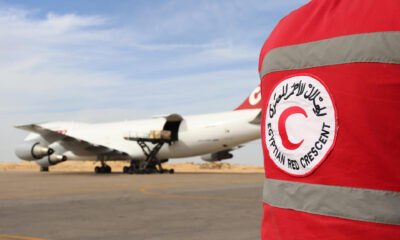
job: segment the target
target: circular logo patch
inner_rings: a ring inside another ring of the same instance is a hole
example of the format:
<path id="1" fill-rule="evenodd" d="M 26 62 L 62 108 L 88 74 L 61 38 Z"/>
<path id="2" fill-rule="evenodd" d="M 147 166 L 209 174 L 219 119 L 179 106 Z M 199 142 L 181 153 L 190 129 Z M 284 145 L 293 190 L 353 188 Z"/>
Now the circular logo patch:
<path id="1" fill-rule="evenodd" d="M 273 89 L 268 99 L 267 110 L 263 113 L 265 114 L 264 139 L 263 144 L 268 150 L 270 157 L 276 166 L 288 174 L 295 176 L 305 176 L 313 172 L 326 158 L 334 146 L 338 128 L 336 118 L 336 111 L 333 100 L 324 84 L 315 77 L 306 75 L 294 76 L 283 80 Z"/>

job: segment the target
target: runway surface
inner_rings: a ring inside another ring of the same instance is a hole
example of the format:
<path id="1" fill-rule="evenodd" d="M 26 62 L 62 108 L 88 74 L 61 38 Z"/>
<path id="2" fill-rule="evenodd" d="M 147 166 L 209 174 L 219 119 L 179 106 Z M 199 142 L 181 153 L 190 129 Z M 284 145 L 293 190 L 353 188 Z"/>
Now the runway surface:
<path id="1" fill-rule="evenodd" d="M 262 215 L 262 194 L 263 174 L 203 173 L 178 173 L 170 175 L 128 175 L 117 173 L 106 175 L 97 175 L 93 173 L 61 172 L 0 172 L 0 240 L 21 239 L 33 240 L 50 239 L 147 239 L 155 240 L 162 239 L 260 239 L 260 227 Z"/>

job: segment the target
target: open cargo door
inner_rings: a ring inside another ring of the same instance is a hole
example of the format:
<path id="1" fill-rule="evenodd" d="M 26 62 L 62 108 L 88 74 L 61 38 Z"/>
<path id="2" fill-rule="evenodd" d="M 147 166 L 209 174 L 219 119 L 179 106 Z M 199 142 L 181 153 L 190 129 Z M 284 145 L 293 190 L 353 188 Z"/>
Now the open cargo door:
<path id="1" fill-rule="evenodd" d="M 180 125 L 183 119 L 179 114 L 170 114 L 172 115 L 165 116 L 163 117 L 167 120 L 166 121 L 164 125 L 163 130 L 166 130 L 171 131 L 171 141 L 177 141 L 178 139 L 178 134 Z"/>

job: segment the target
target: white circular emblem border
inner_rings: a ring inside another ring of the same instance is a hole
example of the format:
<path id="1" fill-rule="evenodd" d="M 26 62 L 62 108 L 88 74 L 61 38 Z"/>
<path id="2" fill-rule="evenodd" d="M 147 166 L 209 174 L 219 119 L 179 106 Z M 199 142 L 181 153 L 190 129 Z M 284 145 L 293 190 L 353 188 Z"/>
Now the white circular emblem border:
<path id="1" fill-rule="evenodd" d="M 266 111 L 263 114 L 264 131 L 262 132 L 263 142 L 263 147 L 267 150 L 268 156 L 280 170 L 289 175 L 296 177 L 304 177 L 311 174 L 324 162 L 335 146 L 338 130 L 338 120 L 336 107 L 332 96 L 324 82 L 314 75 L 308 74 L 297 74 L 283 79 L 276 84 L 267 97 Z"/>

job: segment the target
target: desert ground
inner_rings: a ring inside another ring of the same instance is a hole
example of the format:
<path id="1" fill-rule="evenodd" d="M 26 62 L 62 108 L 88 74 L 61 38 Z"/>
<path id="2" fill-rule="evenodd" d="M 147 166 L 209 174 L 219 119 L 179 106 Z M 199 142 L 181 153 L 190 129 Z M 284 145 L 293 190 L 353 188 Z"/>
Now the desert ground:
<path id="1" fill-rule="evenodd" d="M 193 163 L 167 164 L 169 163 L 162 165 L 166 168 L 169 169 L 173 168 L 176 172 L 208 173 L 263 173 L 264 171 L 263 166 L 240 165 L 225 163 L 200 163 L 202 164 Z M 50 166 L 50 171 L 54 171 L 61 172 L 65 171 L 84 172 L 93 172 L 94 167 L 101 164 L 87 161 L 85 162 L 67 161 L 54 166 Z M 39 166 L 33 162 L 22 162 L 16 163 L 6 162 L 0 163 L 0 171 L 39 171 Z M 106 162 L 112 168 L 113 172 L 121 172 L 123 167 L 129 165 L 128 163 L 121 161 L 114 162 Z"/>

